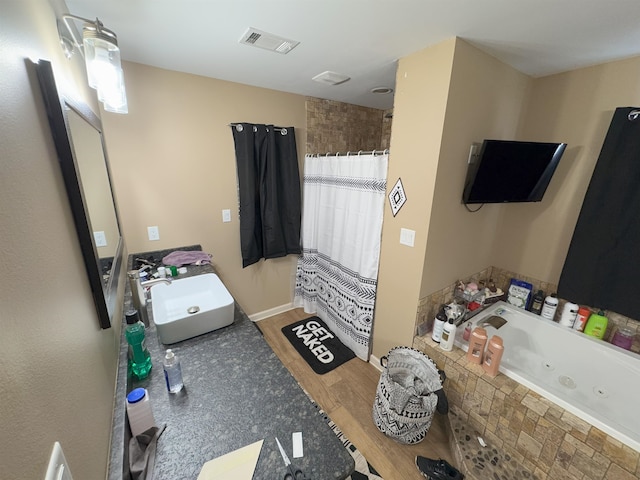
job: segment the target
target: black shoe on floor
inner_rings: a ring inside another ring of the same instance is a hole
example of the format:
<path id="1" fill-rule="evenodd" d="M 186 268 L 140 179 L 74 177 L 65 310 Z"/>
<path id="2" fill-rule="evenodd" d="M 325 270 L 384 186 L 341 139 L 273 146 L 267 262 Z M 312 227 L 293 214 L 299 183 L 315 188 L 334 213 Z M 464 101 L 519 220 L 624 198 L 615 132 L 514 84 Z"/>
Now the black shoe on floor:
<path id="1" fill-rule="evenodd" d="M 417 467 L 422 474 L 422 475 L 431 480 L 463 480 L 464 476 L 454 467 L 444 460 L 435 460 L 420 456 L 417 456 L 415 462 Z"/>

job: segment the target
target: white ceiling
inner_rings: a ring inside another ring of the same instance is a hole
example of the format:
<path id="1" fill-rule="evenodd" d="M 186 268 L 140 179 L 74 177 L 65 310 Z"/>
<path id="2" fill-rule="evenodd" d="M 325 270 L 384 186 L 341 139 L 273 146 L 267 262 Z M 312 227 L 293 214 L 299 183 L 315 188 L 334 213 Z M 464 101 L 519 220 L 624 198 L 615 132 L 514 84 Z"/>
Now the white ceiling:
<path id="1" fill-rule="evenodd" d="M 456 35 L 525 73 L 536 77 L 640 54 L 640 0 L 224 0 L 66 0 L 69 13 L 91 19 L 97 18 L 117 34 L 123 59 L 153 66 L 267 88 L 383 109 L 392 107 L 393 95 L 370 94 L 372 88 L 382 86 L 394 87 L 398 59 Z M 238 40 L 249 27 L 299 41 L 300 45 L 286 55 L 240 44 Z M 351 76 L 351 81 L 334 86 L 313 82 L 311 77 L 328 70 Z"/>

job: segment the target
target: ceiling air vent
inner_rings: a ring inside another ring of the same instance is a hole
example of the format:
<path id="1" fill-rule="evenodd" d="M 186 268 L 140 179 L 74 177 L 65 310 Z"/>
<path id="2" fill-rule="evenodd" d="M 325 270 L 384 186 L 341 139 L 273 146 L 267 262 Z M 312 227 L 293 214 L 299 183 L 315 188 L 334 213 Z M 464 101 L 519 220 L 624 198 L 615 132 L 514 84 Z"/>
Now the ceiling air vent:
<path id="1" fill-rule="evenodd" d="M 261 48 L 283 54 L 287 54 L 301 42 L 286 39 L 251 27 L 243 35 L 239 41 L 240 43 Z"/>
<path id="2" fill-rule="evenodd" d="M 330 85 L 338 85 L 347 81 L 351 79 L 349 76 L 334 72 L 330 71 L 325 71 L 313 77 L 312 80 Z"/>

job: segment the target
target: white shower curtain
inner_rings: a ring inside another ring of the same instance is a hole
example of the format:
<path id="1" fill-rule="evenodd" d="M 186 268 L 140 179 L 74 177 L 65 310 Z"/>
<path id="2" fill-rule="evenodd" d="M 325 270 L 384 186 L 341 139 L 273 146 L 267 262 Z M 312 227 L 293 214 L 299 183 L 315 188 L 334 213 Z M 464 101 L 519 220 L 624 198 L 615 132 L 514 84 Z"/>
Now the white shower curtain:
<path id="1" fill-rule="evenodd" d="M 306 156 L 304 170 L 302 235 L 302 254 L 298 261 L 294 305 L 320 317 L 341 341 L 363 360 L 368 361 L 375 303 L 388 159 L 387 153 L 378 155 Z"/>

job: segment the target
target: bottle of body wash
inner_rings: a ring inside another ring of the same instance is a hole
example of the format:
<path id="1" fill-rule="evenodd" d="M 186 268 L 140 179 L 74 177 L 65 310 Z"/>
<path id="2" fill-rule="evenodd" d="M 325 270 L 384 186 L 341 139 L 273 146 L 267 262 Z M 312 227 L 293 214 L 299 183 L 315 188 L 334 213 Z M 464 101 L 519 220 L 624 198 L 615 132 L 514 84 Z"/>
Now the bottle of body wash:
<path id="1" fill-rule="evenodd" d="M 584 332 L 586 334 L 594 337 L 600 339 L 604 337 L 607 328 L 608 322 L 608 318 L 603 314 L 605 313 L 601 310 L 596 314 L 592 314 L 589 318 L 585 327 Z"/>
<path id="2" fill-rule="evenodd" d="M 482 366 L 486 373 L 494 378 L 497 375 L 500 363 L 504 350 L 503 342 L 502 338 L 496 335 L 491 338 L 488 343 Z"/>
<path id="3" fill-rule="evenodd" d="M 469 343 L 467 354 L 467 359 L 471 362 L 480 365 L 483 359 L 485 346 L 487 341 L 487 334 L 485 329 L 481 327 L 477 327 L 472 331 Z"/>

